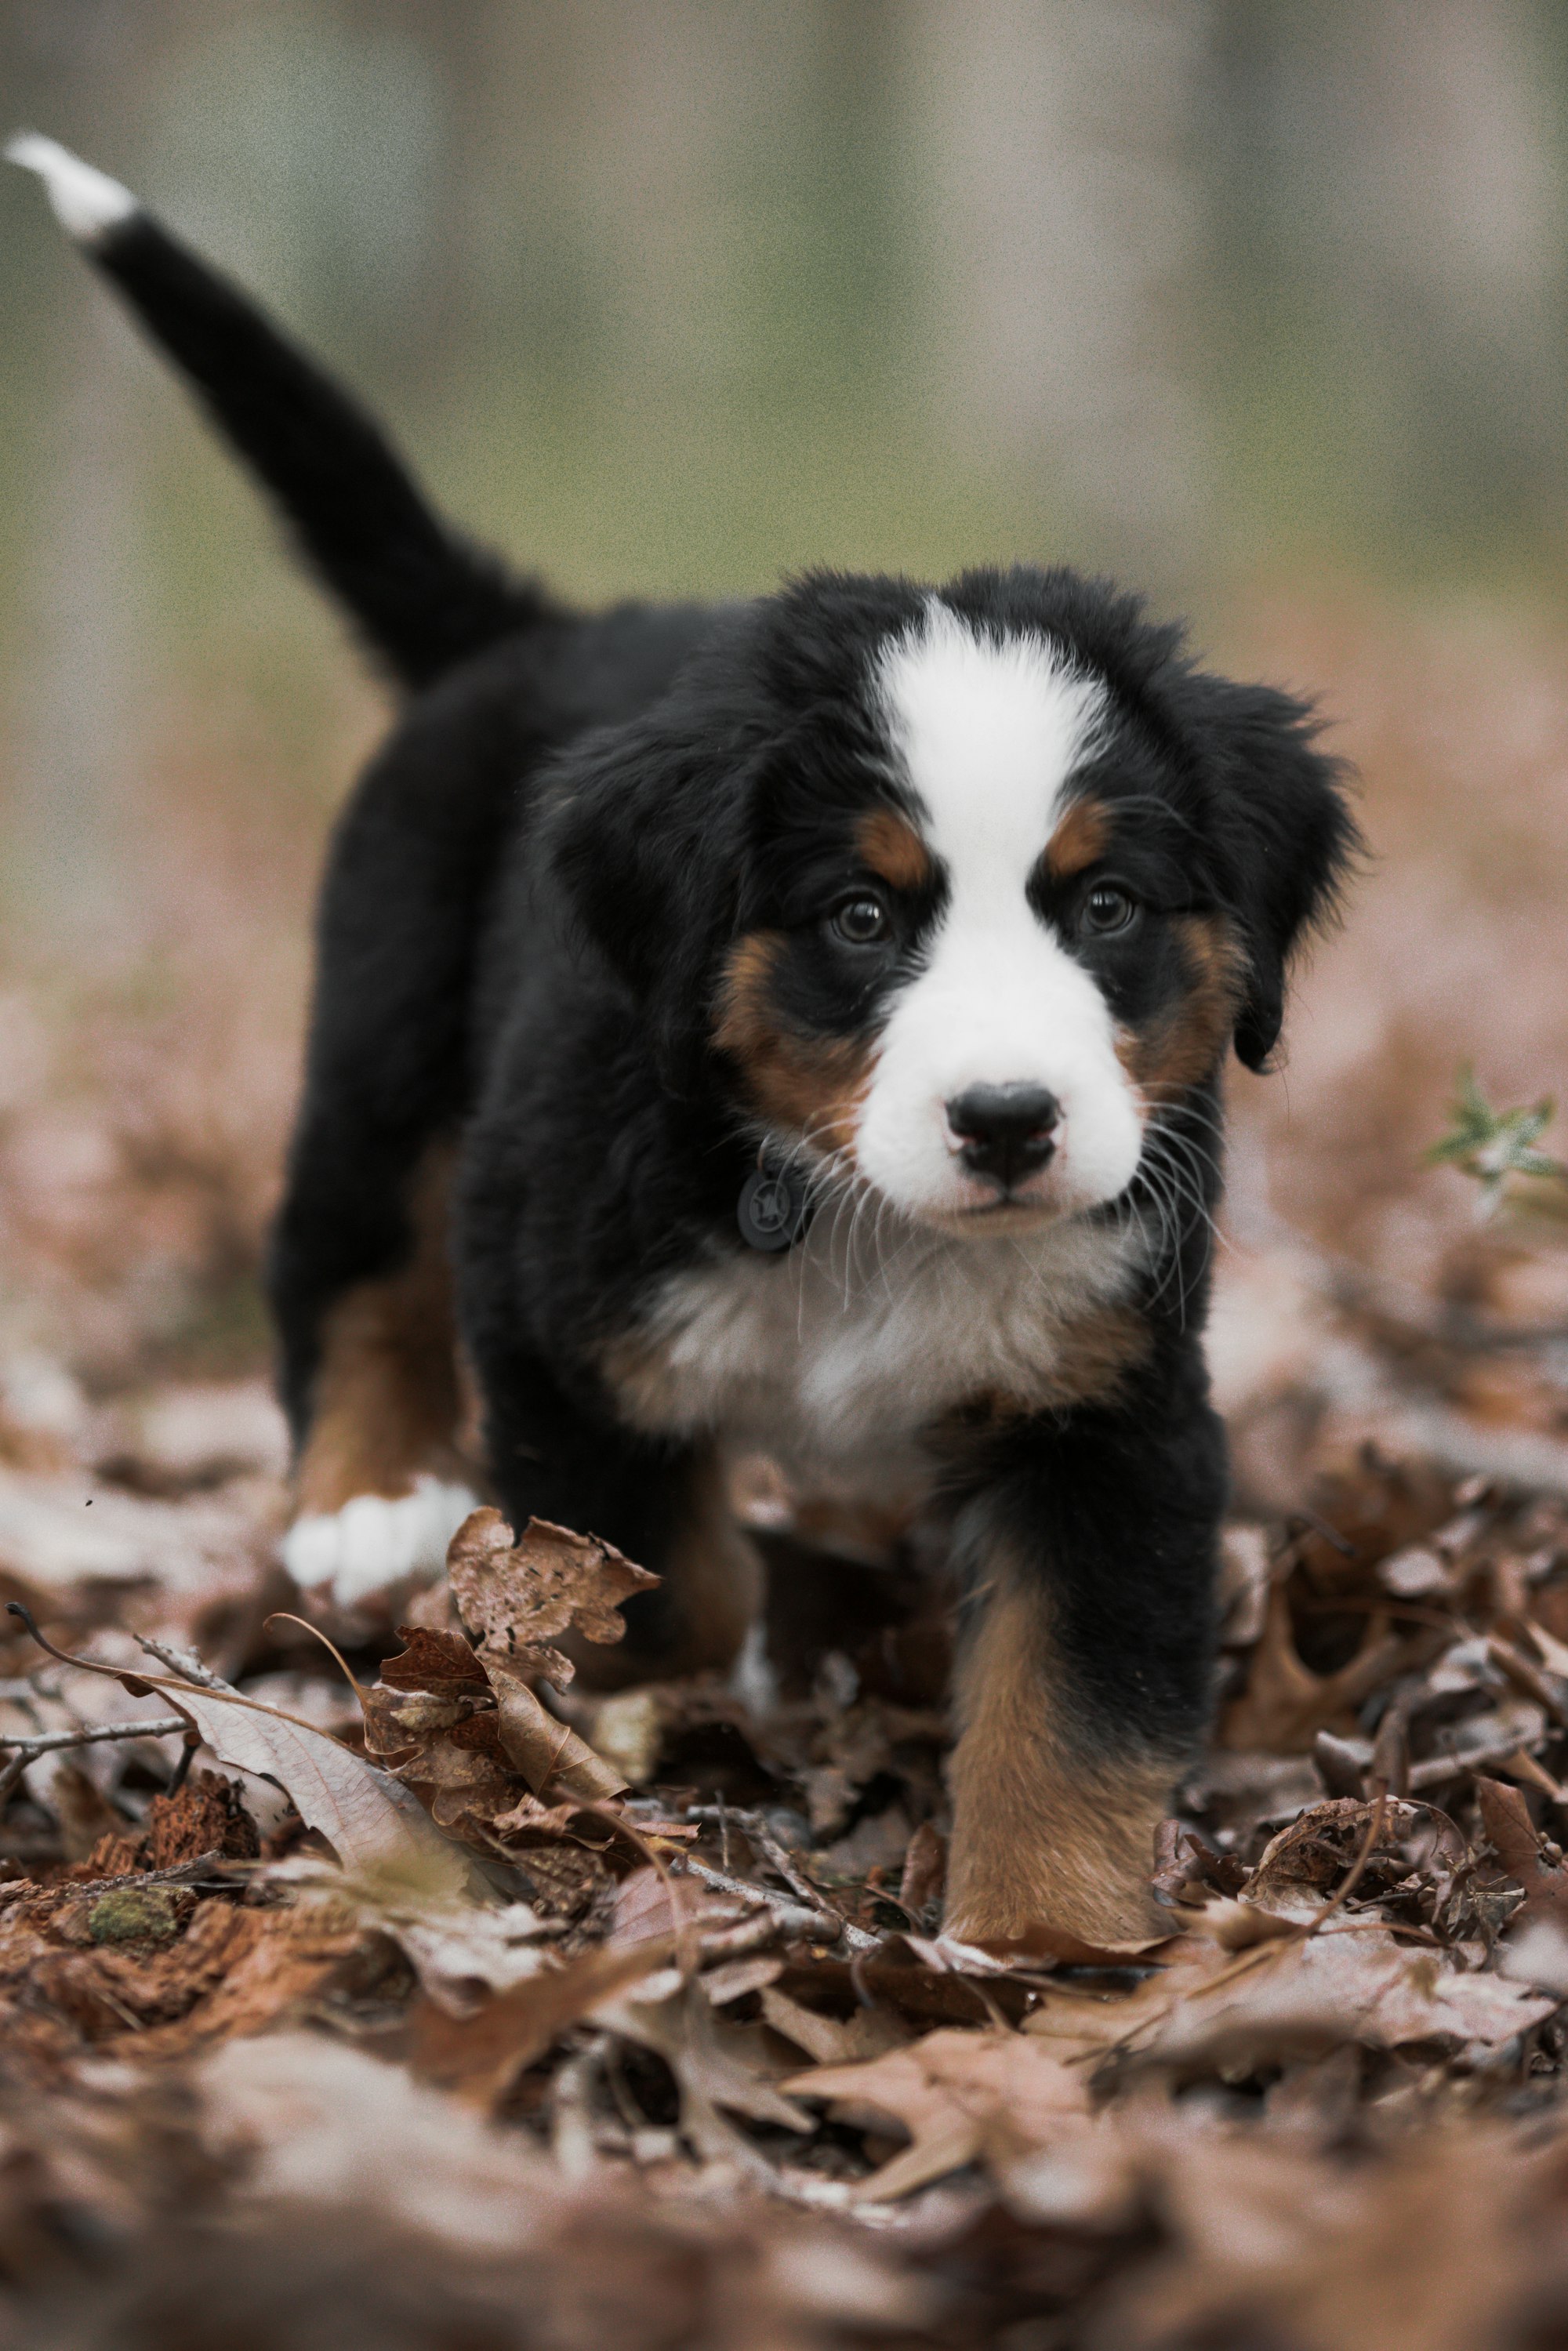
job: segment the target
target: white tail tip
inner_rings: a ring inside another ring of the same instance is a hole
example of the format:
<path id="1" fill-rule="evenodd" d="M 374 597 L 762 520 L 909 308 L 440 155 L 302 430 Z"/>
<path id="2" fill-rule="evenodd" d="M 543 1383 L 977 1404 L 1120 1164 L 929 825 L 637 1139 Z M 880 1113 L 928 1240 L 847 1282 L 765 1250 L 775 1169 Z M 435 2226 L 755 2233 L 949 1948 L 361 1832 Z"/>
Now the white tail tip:
<path id="1" fill-rule="evenodd" d="M 89 245 L 97 243 L 111 229 L 141 209 L 129 190 L 53 140 L 36 132 L 23 131 L 14 135 L 3 150 L 5 159 L 37 174 L 43 181 L 52 207 L 62 226 L 74 240 Z"/>

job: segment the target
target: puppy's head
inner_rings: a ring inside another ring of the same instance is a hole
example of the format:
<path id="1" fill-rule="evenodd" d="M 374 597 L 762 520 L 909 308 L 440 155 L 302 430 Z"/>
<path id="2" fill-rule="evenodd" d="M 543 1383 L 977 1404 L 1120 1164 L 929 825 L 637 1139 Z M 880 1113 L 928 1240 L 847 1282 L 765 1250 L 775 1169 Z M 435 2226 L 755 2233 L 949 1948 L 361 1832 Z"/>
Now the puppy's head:
<path id="1" fill-rule="evenodd" d="M 1116 1199 L 1136 1175 L 1150 1115 L 1213 1080 L 1231 1040 L 1249 1066 L 1261 1067 L 1280 1031 L 1287 957 L 1302 930 L 1328 906 L 1355 839 L 1332 763 L 1312 748 L 1309 714 L 1284 695 L 1203 675 L 1181 656 L 1176 632 L 1147 625 L 1135 603 L 1068 572 L 972 573 L 939 593 L 893 581 L 810 579 L 739 618 L 654 712 L 594 747 L 560 809 L 555 855 L 591 933 L 646 1008 L 673 1083 L 724 1087 L 752 1130 L 853 1173 L 910 1218 L 971 1234 L 1056 1217 Z"/>

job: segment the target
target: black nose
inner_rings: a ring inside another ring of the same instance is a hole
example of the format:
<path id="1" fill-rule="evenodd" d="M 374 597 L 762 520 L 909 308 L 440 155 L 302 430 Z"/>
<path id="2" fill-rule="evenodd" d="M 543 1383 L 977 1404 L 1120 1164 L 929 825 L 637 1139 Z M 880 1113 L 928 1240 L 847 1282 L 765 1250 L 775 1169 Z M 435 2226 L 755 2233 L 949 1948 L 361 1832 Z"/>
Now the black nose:
<path id="1" fill-rule="evenodd" d="M 1059 1102 L 1048 1090 L 1028 1084 L 977 1085 L 948 1102 L 946 1114 L 953 1133 L 961 1139 L 961 1161 L 971 1172 L 994 1178 L 1008 1190 L 1049 1161 L 1055 1149 L 1054 1132 L 1061 1118 Z"/>

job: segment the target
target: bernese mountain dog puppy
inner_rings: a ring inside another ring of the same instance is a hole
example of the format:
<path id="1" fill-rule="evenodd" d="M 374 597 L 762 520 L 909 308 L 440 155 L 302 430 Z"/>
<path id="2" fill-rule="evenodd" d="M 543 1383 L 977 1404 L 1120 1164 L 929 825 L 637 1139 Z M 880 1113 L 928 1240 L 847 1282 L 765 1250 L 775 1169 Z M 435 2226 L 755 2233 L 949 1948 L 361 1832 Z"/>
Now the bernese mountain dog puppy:
<path id="1" fill-rule="evenodd" d="M 727 1455 L 763 1447 L 793 1475 L 940 1525 L 961 1583 L 946 1928 L 966 1938 L 1014 1936 L 1040 1918 L 1100 1939 L 1147 1931 L 1152 1836 L 1208 1712 L 1226 1458 L 1200 1345 L 1219 1163 L 1221 1073 L 1230 1045 L 1256 1071 L 1276 1046 L 1291 951 L 1330 907 L 1356 843 L 1340 778 L 1301 702 L 1203 673 L 1134 600 L 1064 569 L 974 569 L 945 586 L 819 573 L 744 605 L 573 614 L 473 551 L 438 523 L 373 425 L 240 296 L 91 167 L 33 135 L 9 152 L 42 175 L 60 218 L 182 369 L 410 699 L 340 820 L 324 889 L 307 1081 L 269 1269 L 298 1487 L 287 1558 L 298 1580 L 351 1604 L 437 1564 L 474 1498 L 457 1447 L 465 1364 L 482 1403 L 486 1481 L 505 1513 L 593 1531 L 664 1578 L 630 1606 L 622 1674 L 727 1667 L 759 1609 L 758 1554 L 727 1505 Z"/>

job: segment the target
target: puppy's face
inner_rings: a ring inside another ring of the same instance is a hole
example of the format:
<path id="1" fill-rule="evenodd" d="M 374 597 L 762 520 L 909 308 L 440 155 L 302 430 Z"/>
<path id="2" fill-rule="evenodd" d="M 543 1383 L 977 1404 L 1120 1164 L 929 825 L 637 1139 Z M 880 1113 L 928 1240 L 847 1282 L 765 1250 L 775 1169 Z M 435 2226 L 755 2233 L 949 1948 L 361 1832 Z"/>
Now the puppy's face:
<path id="1" fill-rule="evenodd" d="M 1136 1175 L 1152 1113 L 1213 1078 L 1231 1039 L 1256 1067 L 1275 1040 L 1286 953 L 1329 891 L 1352 835 L 1328 763 L 1309 749 L 1305 713 L 1281 696 L 1199 676 L 1131 605 L 1070 574 L 975 574 L 938 597 L 885 582 L 809 581 L 777 601 L 680 705 L 677 753 L 643 761 L 642 871 L 660 867 L 663 889 L 635 891 L 622 868 L 601 935 L 649 935 L 643 985 L 664 1002 L 674 1031 L 685 1008 L 754 1132 L 859 1178 L 908 1218 L 970 1235 L 1056 1218 L 1117 1199 Z"/>
<path id="2" fill-rule="evenodd" d="M 864 726 L 852 748 L 839 742 L 839 808 L 809 769 L 831 747 L 801 740 L 775 779 L 771 915 L 733 946 L 727 960 L 717 1034 L 752 1102 L 775 1131 L 839 1158 L 906 1216 L 970 1233 L 1047 1218 L 1115 1199 L 1135 1174 L 1148 1111 L 1169 1087 L 1207 1076 L 1226 1047 L 1235 1013 L 1239 959 L 1221 916 L 1195 912 L 1176 810 L 1161 799 L 1159 764 L 1104 682 L 1039 634 L 983 632 L 934 600 L 914 623 L 877 646 L 866 668 Z"/>

